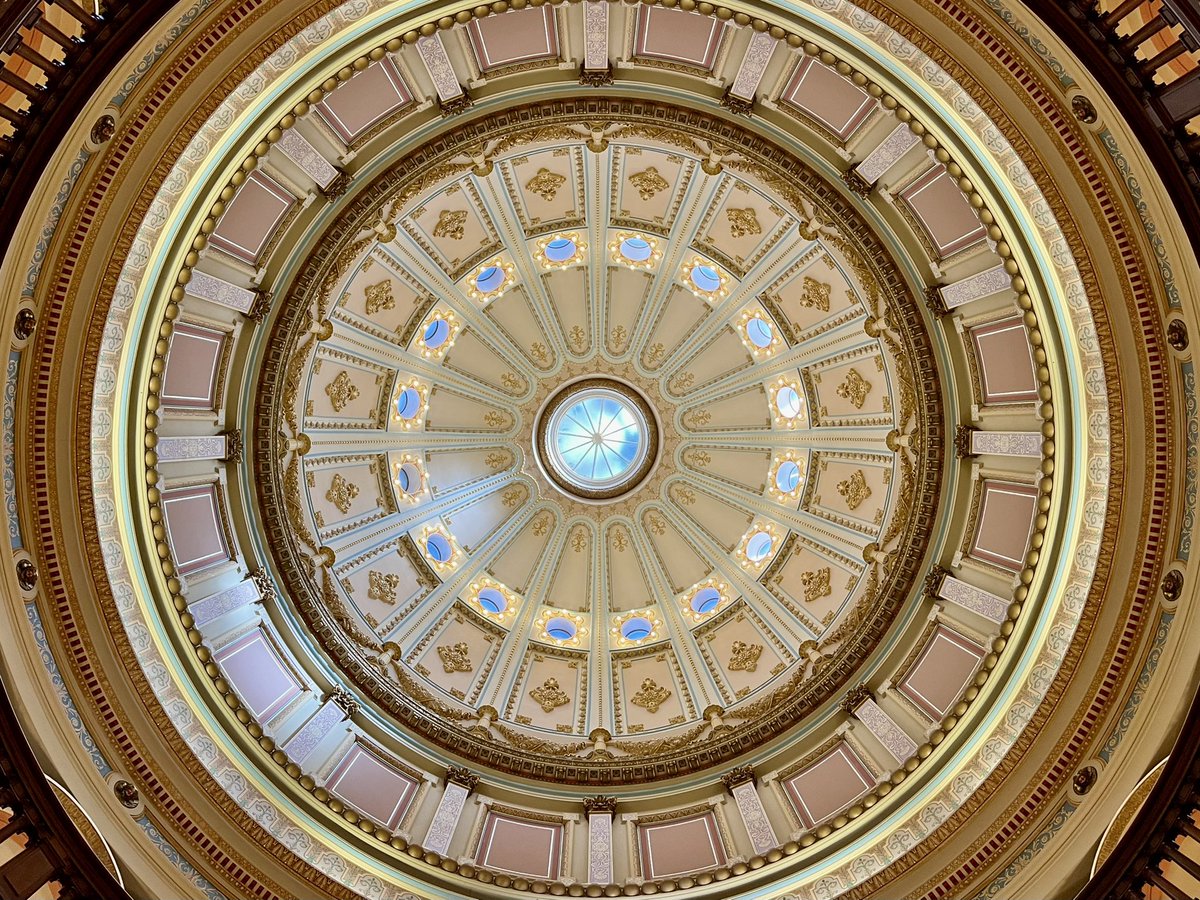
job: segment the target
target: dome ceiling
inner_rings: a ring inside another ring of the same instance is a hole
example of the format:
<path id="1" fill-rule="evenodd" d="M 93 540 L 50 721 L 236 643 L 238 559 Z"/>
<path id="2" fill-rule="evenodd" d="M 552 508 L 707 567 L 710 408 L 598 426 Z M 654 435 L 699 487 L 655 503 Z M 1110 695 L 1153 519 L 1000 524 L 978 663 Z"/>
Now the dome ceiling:
<path id="1" fill-rule="evenodd" d="M 442 172 L 455 151 L 417 151 L 363 190 L 318 245 L 299 281 L 330 288 L 290 294 L 267 356 L 287 362 L 265 373 L 258 399 L 260 441 L 264 517 L 293 525 L 281 563 L 301 612 L 349 674 L 401 721 L 461 753 L 525 775 L 595 783 L 683 773 L 760 745 L 818 707 L 867 660 L 914 588 L 931 534 L 940 478 L 942 411 L 928 333 L 883 245 L 837 190 L 804 165 L 732 126 L 722 129 L 723 163 L 711 164 L 701 123 L 678 108 L 600 103 L 591 111 L 611 122 L 600 145 L 579 137 L 569 104 L 531 109 L 541 126 L 532 132 L 507 115 L 484 119 L 438 142 L 456 148 L 488 135 L 493 145 L 485 167 L 460 162 L 458 177 L 433 179 L 407 173 Z"/>
<path id="2" fill-rule="evenodd" d="M 38 513 L 44 534 L 79 528 L 79 583 L 92 583 L 119 662 L 110 669 L 176 756 L 192 802 L 233 833 L 223 876 L 249 896 L 304 895 L 289 878 L 332 897 L 511 896 L 515 891 L 596 896 L 686 890 L 708 896 L 952 895 L 987 868 L 996 841 L 1031 832 L 1097 735 L 1131 669 L 1150 604 L 1109 587 L 1109 566 L 1146 566 L 1137 591 L 1153 584 L 1158 523 L 1117 544 L 1123 505 L 1168 503 L 1171 452 L 1155 443 L 1154 485 L 1128 485 L 1123 429 L 1143 412 L 1148 433 L 1175 400 L 1159 366 L 1154 314 L 1137 335 L 1109 331 L 1123 285 L 1144 276 L 1117 211 L 1059 191 L 1071 175 L 1043 162 L 1062 142 L 1082 170 L 1093 163 L 1064 100 L 1042 89 L 1035 51 L 1006 43 L 1002 86 L 1014 114 L 996 106 L 987 32 L 951 29 L 949 3 L 916 3 L 948 32 L 934 37 L 876 4 L 829 1 L 755 15 L 705 3 L 517 2 L 474 7 L 357 2 L 263 22 L 230 12 L 226 31 L 264 42 L 220 85 L 163 79 L 98 158 L 115 160 L 152 121 L 158 168 L 115 187 L 138 215 L 109 214 L 87 241 L 89 283 L 53 294 L 93 299 L 62 332 L 39 332 L 47 362 L 27 377 L 79 377 L 77 459 L 29 455 L 36 478 L 80 484 L 79 511 Z M 265 887 L 236 844 L 243 838 L 288 869 Z M 1115 379 L 1146 377 L 1160 391 L 1153 414 Z M 186 94 L 194 110 L 157 122 L 154 104 Z M 74 278 L 69 246 L 42 278 Z M 189 814 L 154 797 L 190 842 Z M 913 869 L 933 851 L 948 858 L 944 872 Z M 966 69 L 938 41 L 981 55 Z"/>

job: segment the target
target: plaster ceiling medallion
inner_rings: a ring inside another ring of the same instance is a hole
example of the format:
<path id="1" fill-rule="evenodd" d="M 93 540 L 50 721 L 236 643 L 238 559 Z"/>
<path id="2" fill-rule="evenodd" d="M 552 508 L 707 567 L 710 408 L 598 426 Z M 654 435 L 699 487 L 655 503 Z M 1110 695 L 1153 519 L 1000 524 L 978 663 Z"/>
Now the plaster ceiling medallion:
<path id="1" fill-rule="evenodd" d="M 274 561 L 308 627 L 343 670 L 397 725 L 499 768 L 569 782 L 605 783 L 678 774 L 731 757 L 801 722 L 868 660 L 917 583 L 941 475 L 941 395 L 915 387 L 931 365 L 931 343 L 913 299 L 873 233 L 837 190 L 796 159 L 734 126 L 723 127 L 734 162 L 699 180 L 703 120 L 678 108 L 608 102 L 608 144 L 590 147 L 573 129 L 570 104 L 543 104 L 535 130 L 505 112 L 460 128 L 447 142 L 421 149 L 365 187 L 314 252 L 298 283 L 323 287 L 291 292 L 276 323 L 272 352 L 288 364 L 261 374 L 258 428 L 309 450 L 260 453 L 265 519 L 293 523 Z M 448 163 L 443 147 L 469 144 L 486 133 L 494 143 L 488 174 Z M 705 583 L 722 584 L 716 601 L 696 597 Z M 659 202 L 645 201 L 651 168 Z M 447 666 L 445 647 L 468 647 Z"/>

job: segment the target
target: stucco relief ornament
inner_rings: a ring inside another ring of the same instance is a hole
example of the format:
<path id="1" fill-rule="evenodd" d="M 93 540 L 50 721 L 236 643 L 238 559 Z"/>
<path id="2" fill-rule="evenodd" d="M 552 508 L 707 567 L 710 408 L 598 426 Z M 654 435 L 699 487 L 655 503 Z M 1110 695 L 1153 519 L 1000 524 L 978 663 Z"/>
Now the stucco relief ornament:
<path id="1" fill-rule="evenodd" d="M 856 409 L 861 409 L 872 387 L 871 383 L 864 378 L 856 369 L 852 368 L 848 371 L 845 381 L 836 389 L 837 395 L 849 401 Z"/>
<path id="2" fill-rule="evenodd" d="M 662 704 L 671 696 L 671 691 L 659 685 L 651 678 L 646 678 L 639 689 L 633 696 L 630 702 L 645 709 L 652 714 L 657 713 Z"/>
<path id="3" fill-rule="evenodd" d="M 570 703 L 570 698 L 561 688 L 556 678 L 551 677 L 546 679 L 541 686 L 530 691 L 530 696 L 542 709 L 546 713 L 551 713 L 557 708 Z"/>
<path id="4" fill-rule="evenodd" d="M 371 569 L 368 573 L 368 598 L 377 601 L 395 605 L 397 601 L 397 592 L 400 581 L 399 575 L 395 573 L 382 573 Z"/>
<path id="5" fill-rule="evenodd" d="M 335 412 L 340 412 L 351 402 L 360 396 L 360 391 L 345 371 L 341 371 L 325 388 L 325 392 L 329 398 Z"/>
<path id="6" fill-rule="evenodd" d="M 838 483 L 837 490 L 845 499 L 849 509 L 855 510 L 867 499 L 871 496 L 872 492 L 866 482 L 865 476 L 862 470 L 857 470 L 846 480 Z"/>
<path id="7" fill-rule="evenodd" d="M 441 660 L 445 673 L 468 672 L 473 671 L 473 665 L 469 657 L 469 646 L 464 642 L 459 642 L 453 645 L 444 645 L 437 647 L 437 652 Z"/>
<path id="8" fill-rule="evenodd" d="M 831 286 L 818 281 L 806 275 L 803 282 L 802 294 L 800 301 L 802 306 L 818 309 L 827 312 L 830 308 L 830 302 Z"/>
<path id="9" fill-rule="evenodd" d="M 832 593 L 830 581 L 831 571 L 829 567 L 824 567 L 812 572 L 806 572 L 801 575 L 801 582 L 804 588 L 804 598 L 806 602 L 813 602 Z"/>
<path id="10" fill-rule="evenodd" d="M 762 645 L 756 644 L 748 644 L 740 640 L 734 642 L 731 647 L 731 655 L 728 667 L 729 671 L 743 671 L 752 672 L 756 671 L 759 659 L 764 649 Z"/>
<path id="11" fill-rule="evenodd" d="M 391 280 L 386 280 L 379 283 L 367 286 L 365 290 L 366 301 L 365 307 L 367 314 L 373 314 L 380 311 L 394 309 L 395 305 Z"/>
<path id="12" fill-rule="evenodd" d="M 335 474 L 330 486 L 326 493 L 326 499 L 330 502 L 343 514 L 349 513 L 353 499 L 357 497 L 360 492 L 358 487 L 344 478 L 341 474 Z"/>
<path id="13" fill-rule="evenodd" d="M 740 238 L 749 235 L 762 234 L 762 228 L 757 218 L 756 211 L 752 208 L 730 208 L 726 211 L 730 226 L 731 237 Z"/>
<path id="14" fill-rule="evenodd" d="M 542 167 L 537 172 L 526 184 L 526 189 L 548 202 L 554 199 L 559 189 L 566 182 L 566 177 Z"/>
<path id="15" fill-rule="evenodd" d="M 465 226 L 468 214 L 466 210 L 443 210 L 440 214 L 432 233 L 435 238 L 448 238 L 452 240 L 461 240 L 465 233 Z"/>
<path id="16" fill-rule="evenodd" d="M 651 166 L 644 170 L 633 174 L 627 179 L 638 191 L 639 195 L 643 201 L 648 201 L 656 195 L 669 187 L 669 183 L 658 173 L 656 167 Z"/>

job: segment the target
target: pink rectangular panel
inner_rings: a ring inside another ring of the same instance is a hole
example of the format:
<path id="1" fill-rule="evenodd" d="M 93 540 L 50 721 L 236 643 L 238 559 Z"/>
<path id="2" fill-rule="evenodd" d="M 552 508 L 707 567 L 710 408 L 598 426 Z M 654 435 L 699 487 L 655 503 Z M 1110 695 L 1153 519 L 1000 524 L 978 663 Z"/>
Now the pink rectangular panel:
<path id="1" fill-rule="evenodd" d="M 664 60 L 708 71 L 712 69 L 725 28 L 725 23 L 715 18 L 691 12 L 643 5 L 638 7 L 634 55 L 643 58 Z"/>
<path id="2" fill-rule="evenodd" d="M 844 143 L 867 118 L 876 102 L 866 93 L 833 70 L 806 56 L 796 69 L 781 97 L 784 102 L 798 109 L 819 123 Z"/>
<path id="3" fill-rule="evenodd" d="M 390 830 L 394 830 L 404 818 L 417 789 L 418 782 L 359 743 L 355 743 L 333 769 L 325 787 L 355 809 Z"/>
<path id="4" fill-rule="evenodd" d="M 367 67 L 345 82 L 315 106 L 316 111 L 347 145 L 352 144 L 375 125 L 411 104 L 414 99 L 391 58 L 386 56 L 381 60 Z"/>
<path id="5" fill-rule="evenodd" d="M 984 655 L 984 648 L 962 635 L 940 624 L 934 631 L 915 663 L 897 686 L 901 692 L 934 721 L 939 721 L 957 701 Z"/>
<path id="6" fill-rule="evenodd" d="M 913 213 L 930 241 L 938 258 L 943 259 L 984 239 L 986 230 L 956 182 L 941 165 L 936 165 L 918 178 L 900 193 L 901 198 Z"/>
<path id="7" fill-rule="evenodd" d="M 216 410 L 219 399 L 216 395 L 227 335 L 224 331 L 185 323 L 175 324 L 170 342 L 163 375 L 163 383 L 160 399 L 164 406 L 182 408 Z"/>
<path id="8" fill-rule="evenodd" d="M 248 175 L 241 188 L 229 204 L 209 240 L 213 246 L 250 265 L 256 265 L 260 256 L 283 220 L 298 200 L 277 181 L 258 169 Z"/>
<path id="9" fill-rule="evenodd" d="M 486 72 L 521 63 L 544 59 L 556 59 L 559 53 L 554 9 L 549 4 L 538 8 L 529 8 L 483 19 L 474 19 L 467 25 L 467 31 L 481 71 Z"/>
<path id="10" fill-rule="evenodd" d="M 1023 567 L 1037 511 L 1037 489 L 1034 485 L 990 480 L 985 480 L 981 486 L 982 495 L 974 540 L 970 549 L 970 556 L 1018 573 Z"/>
<path id="11" fill-rule="evenodd" d="M 784 782 L 784 788 L 797 814 L 806 828 L 811 828 L 844 809 L 875 786 L 875 780 L 870 770 L 849 744 L 843 741 L 819 758 Z"/>
<path id="12" fill-rule="evenodd" d="M 190 575 L 231 558 L 225 535 L 225 525 L 217 494 L 218 486 L 213 484 L 163 491 L 161 502 L 173 559 L 180 574 Z"/>
<path id="13" fill-rule="evenodd" d="M 985 404 L 1032 402 L 1039 399 L 1032 350 L 1023 322 L 1018 316 L 970 329 L 981 383 L 982 399 Z"/>
<path id="14" fill-rule="evenodd" d="M 302 692 L 301 686 L 264 630 L 260 627 L 219 650 L 215 656 L 216 661 L 241 700 L 260 723 L 267 723 Z"/>
<path id="15" fill-rule="evenodd" d="M 714 813 L 706 812 L 701 814 L 662 822 L 638 825 L 638 842 L 643 878 L 648 880 L 673 876 L 723 866 L 727 859 Z"/>
<path id="16" fill-rule="evenodd" d="M 499 813 L 489 810 L 481 836 L 476 859 L 476 864 L 484 867 L 539 878 L 556 879 L 560 871 L 564 829 L 562 823 L 529 820 Z"/>

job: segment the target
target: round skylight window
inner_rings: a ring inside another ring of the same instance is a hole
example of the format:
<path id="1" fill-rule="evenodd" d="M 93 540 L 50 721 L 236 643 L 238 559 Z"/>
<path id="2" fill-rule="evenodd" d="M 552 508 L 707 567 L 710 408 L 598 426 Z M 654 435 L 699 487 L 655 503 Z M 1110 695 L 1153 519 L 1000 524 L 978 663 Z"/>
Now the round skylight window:
<path id="1" fill-rule="evenodd" d="M 800 478 L 800 472 L 799 467 L 795 462 L 789 461 L 785 461 L 780 465 L 776 475 L 776 486 L 783 493 L 790 493 L 795 490 L 799 484 Z"/>
<path id="2" fill-rule="evenodd" d="M 719 273 L 714 267 L 706 265 L 697 265 L 691 271 L 690 278 L 695 287 L 706 293 L 716 292 L 721 286 L 721 279 Z"/>
<path id="3" fill-rule="evenodd" d="M 397 399 L 396 408 L 398 415 L 402 418 L 407 420 L 415 418 L 420 410 L 421 402 L 420 393 L 414 388 L 407 388 L 402 391 Z"/>
<path id="4" fill-rule="evenodd" d="M 781 387 L 776 396 L 776 404 L 780 415 L 788 419 L 797 417 L 801 411 L 801 399 L 796 389 L 790 386 Z"/>
<path id="5" fill-rule="evenodd" d="M 657 452 L 657 427 L 648 403 L 629 386 L 615 380 L 596 378 L 568 385 L 550 399 L 539 416 L 537 447 L 538 461 L 542 469 L 560 489 L 583 499 L 603 499 L 623 493 L 640 483 L 653 465 Z"/>
<path id="6" fill-rule="evenodd" d="M 441 534 L 437 533 L 433 533 L 428 536 L 426 540 L 426 549 L 428 554 L 435 562 L 442 563 L 449 561 L 452 555 L 452 548 L 447 538 Z"/>
<path id="7" fill-rule="evenodd" d="M 755 316 L 746 323 L 746 331 L 750 341 L 757 348 L 764 349 L 771 344 L 773 337 L 773 330 L 771 325 L 760 317 Z"/>
<path id="8" fill-rule="evenodd" d="M 435 349 L 443 345 L 449 336 L 449 325 L 446 320 L 439 318 L 430 322 L 423 335 L 423 339 L 425 346 L 431 349 Z"/>
<path id="9" fill-rule="evenodd" d="M 476 287 L 478 291 L 485 294 L 493 292 L 499 289 L 504 283 L 506 275 L 504 271 L 501 267 L 494 265 L 486 267 L 480 271 L 475 280 Z"/>
<path id="10" fill-rule="evenodd" d="M 626 640 L 633 641 L 640 641 L 649 637 L 653 630 L 653 625 L 649 620 L 643 617 L 635 617 L 625 621 L 620 628 L 621 634 Z"/>
<path id="11" fill-rule="evenodd" d="M 544 251 L 546 259 L 552 262 L 565 262 L 571 259 L 576 255 L 577 247 L 575 241 L 565 237 L 559 237 L 549 242 L 546 246 Z"/>
<path id="12" fill-rule="evenodd" d="M 627 260 L 633 262 L 644 262 L 651 257 L 653 250 L 652 245 L 646 240 L 637 236 L 624 239 L 619 246 L 619 253 Z"/>
<path id="13" fill-rule="evenodd" d="M 745 551 L 748 559 L 754 563 L 759 563 L 766 559 L 772 551 L 773 543 L 771 536 L 767 532 L 759 531 L 751 536 L 747 542 Z"/>
<path id="14" fill-rule="evenodd" d="M 707 587 L 699 590 L 694 594 L 691 600 L 691 607 L 695 613 L 703 615 L 710 613 L 716 609 L 720 602 L 721 596 L 718 590 L 712 587 Z"/>
<path id="15" fill-rule="evenodd" d="M 563 617 L 553 617 L 547 621 L 545 628 L 547 636 L 555 640 L 562 641 L 568 641 L 575 637 L 577 630 L 575 625 L 570 620 Z"/>
<path id="16" fill-rule="evenodd" d="M 485 588 L 480 590 L 477 596 L 477 600 L 483 609 L 491 614 L 498 615 L 504 612 L 508 605 L 507 600 L 502 592 L 494 588 Z"/>

